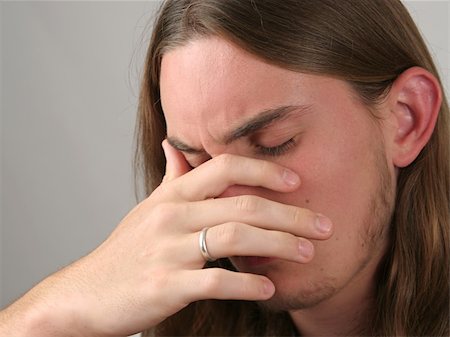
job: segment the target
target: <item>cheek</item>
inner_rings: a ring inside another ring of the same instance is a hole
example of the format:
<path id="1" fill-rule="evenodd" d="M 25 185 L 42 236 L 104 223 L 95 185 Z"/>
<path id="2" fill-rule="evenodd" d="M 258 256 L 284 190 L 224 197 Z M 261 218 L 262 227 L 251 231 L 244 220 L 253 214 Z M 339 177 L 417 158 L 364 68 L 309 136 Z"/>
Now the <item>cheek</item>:
<path id="1" fill-rule="evenodd" d="M 322 134 L 310 139 L 305 139 L 292 156 L 279 160 L 280 164 L 287 166 L 297 172 L 303 181 L 300 187 L 295 193 L 283 195 L 281 202 L 298 205 L 326 215 L 335 223 L 338 235 L 340 230 L 347 230 L 360 223 L 367 214 L 373 196 L 378 188 L 377 184 L 379 175 L 376 164 L 376 148 L 373 140 L 375 136 L 369 136 L 369 133 L 345 132 L 339 135 L 335 133 Z"/>

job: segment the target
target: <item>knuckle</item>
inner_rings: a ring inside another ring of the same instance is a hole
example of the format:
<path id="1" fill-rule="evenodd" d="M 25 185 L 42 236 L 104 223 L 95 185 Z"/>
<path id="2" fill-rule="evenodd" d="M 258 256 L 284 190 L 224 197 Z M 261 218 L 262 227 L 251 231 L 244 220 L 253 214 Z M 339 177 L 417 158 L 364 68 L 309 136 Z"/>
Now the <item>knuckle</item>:
<path id="1" fill-rule="evenodd" d="M 287 233 L 286 232 L 283 238 L 283 243 L 279 245 L 285 250 L 286 244 L 287 244 L 288 248 L 289 246 L 291 251 L 289 254 L 290 257 L 299 255 L 298 254 L 298 239 L 295 235 Z"/>
<path id="2" fill-rule="evenodd" d="M 247 294 L 251 294 L 255 292 L 255 281 L 253 276 L 252 275 L 248 275 L 244 274 L 242 275 L 241 276 L 241 289 L 243 293 Z"/>
<path id="3" fill-rule="evenodd" d="M 225 246 L 230 247 L 234 247 L 236 246 L 239 239 L 240 238 L 241 228 L 237 223 L 232 222 L 218 227 L 217 230 L 218 230 L 217 234 L 218 238 L 222 243 Z"/>
<path id="4" fill-rule="evenodd" d="M 221 154 L 213 159 L 214 163 L 214 164 L 218 166 L 220 168 L 229 168 L 233 167 L 234 157 L 234 156 L 230 154 L 224 153 L 225 154 Z"/>
<path id="5" fill-rule="evenodd" d="M 179 213 L 177 209 L 178 208 L 176 204 L 170 203 L 161 203 L 155 206 L 154 207 L 152 217 L 156 224 L 158 224 L 162 227 L 165 227 L 175 222 L 175 220 L 179 217 Z"/>
<path id="6" fill-rule="evenodd" d="M 218 292 L 221 288 L 221 279 L 220 281 L 221 274 L 219 270 L 214 269 L 210 269 L 206 275 L 203 279 L 203 290 L 208 294 L 213 294 Z"/>
<path id="7" fill-rule="evenodd" d="M 272 176 L 273 174 L 274 163 L 267 161 L 263 160 L 259 162 L 257 168 L 258 166 L 261 175 L 264 176 Z"/>
<path id="8" fill-rule="evenodd" d="M 272 232 L 271 237 L 270 244 L 267 245 L 266 249 L 268 253 L 272 254 L 277 257 L 289 260 L 296 259 L 299 253 L 298 250 L 298 238 L 294 235 L 289 233 L 281 232 Z"/>
<path id="9" fill-rule="evenodd" d="M 273 246 L 272 248 L 277 250 L 284 251 L 286 250 L 286 247 L 290 247 L 292 242 L 294 242 L 294 235 L 290 234 L 291 233 L 279 232 L 274 232 L 270 234 L 274 235 L 272 237 Z"/>
<path id="10" fill-rule="evenodd" d="M 240 196 L 236 196 L 234 202 L 235 202 L 235 206 L 238 211 L 245 212 L 255 212 L 258 208 L 260 202 L 259 198 L 251 195 L 242 195 Z"/>
<path id="11" fill-rule="evenodd" d="M 293 224 L 297 224 L 300 223 L 303 217 L 303 213 L 301 209 L 297 207 L 291 207 L 290 210 L 290 217 Z"/>
<path id="12" fill-rule="evenodd" d="M 164 289 L 170 282 L 171 273 L 168 270 L 160 269 L 152 272 L 152 274 L 148 276 L 148 280 L 146 280 L 146 284 L 151 284 L 153 289 Z"/>
<path id="13" fill-rule="evenodd" d="M 162 183 L 158 186 L 153 191 L 148 198 L 153 200 L 156 199 L 163 199 L 170 195 L 170 191 L 171 189 L 168 184 L 168 183 L 164 181 L 164 183 Z"/>

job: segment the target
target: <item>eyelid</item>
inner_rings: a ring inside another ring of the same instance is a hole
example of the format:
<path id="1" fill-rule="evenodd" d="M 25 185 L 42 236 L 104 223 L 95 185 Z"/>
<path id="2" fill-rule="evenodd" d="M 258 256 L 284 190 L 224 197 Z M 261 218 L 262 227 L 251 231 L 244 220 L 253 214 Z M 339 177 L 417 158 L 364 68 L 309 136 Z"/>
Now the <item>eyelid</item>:
<path id="1" fill-rule="evenodd" d="M 274 146 L 264 146 L 260 144 L 256 143 L 252 141 L 252 146 L 256 149 L 257 155 L 274 157 L 283 155 L 297 145 L 297 139 L 298 134 L 291 137 L 287 140 Z M 210 157 L 206 158 L 198 158 L 201 156 L 196 156 L 195 163 L 191 163 L 194 161 L 192 157 L 188 159 L 189 155 L 187 153 L 183 153 L 187 162 L 192 169 L 197 167 L 211 159 Z"/>
<path id="2" fill-rule="evenodd" d="M 262 155 L 275 157 L 276 156 L 280 156 L 286 153 L 291 149 L 297 144 L 297 143 L 294 136 L 286 141 L 276 146 L 268 147 L 267 147 L 257 144 L 254 146 L 257 148 L 258 154 Z"/>

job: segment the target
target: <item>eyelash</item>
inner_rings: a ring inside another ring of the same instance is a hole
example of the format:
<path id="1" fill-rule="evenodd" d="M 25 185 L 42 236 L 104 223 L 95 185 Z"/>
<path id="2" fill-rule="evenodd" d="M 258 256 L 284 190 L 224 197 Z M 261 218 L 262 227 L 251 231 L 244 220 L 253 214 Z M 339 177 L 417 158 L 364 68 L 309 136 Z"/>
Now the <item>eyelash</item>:
<path id="1" fill-rule="evenodd" d="M 287 141 L 279 145 L 272 147 L 266 147 L 259 145 L 255 145 L 259 153 L 260 154 L 266 156 L 271 156 L 273 157 L 280 156 L 284 154 L 297 144 L 296 143 L 294 139 L 295 138 L 292 138 Z"/>
<path id="2" fill-rule="evenodd" d="M 296 142 L 294 138 L 292 138 L 279 145 L 272 147 L 266 147 L 259 145 L 254 145 L 260 155 L 274 157 L 283 155 L 296 145 Z M 192 170 L 193 169 L 198 166 L 193 166 L 189 164 Z"/>

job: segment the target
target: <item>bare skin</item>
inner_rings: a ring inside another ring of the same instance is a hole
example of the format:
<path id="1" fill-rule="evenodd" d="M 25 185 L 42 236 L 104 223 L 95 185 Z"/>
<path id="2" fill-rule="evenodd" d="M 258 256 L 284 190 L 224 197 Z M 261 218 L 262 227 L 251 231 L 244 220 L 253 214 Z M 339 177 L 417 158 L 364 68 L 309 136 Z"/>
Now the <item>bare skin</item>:
<path id="1" fill-rule="evenodd" d="M 262 304 L 272 309 L 289 311 L 299 331 L 308 336 L 320 335 L 325 336 L 358 334 L 367 327 L 374 304 L 376 271 L 388 245 L 388 231 L 395 201 L 396 180 L 398 168 L 408 165 L 417 155 L 432 132 L 440 101 L 439 87 L 433 77 L 423 69 L 413 68 L 403 74 L 395 83 L 387 99 L 371 110 L 361 101 L 348 83 L 334 78 L 298 73 L 270 65 L 223 39 L 213 37 L 193 41 L 166 53 L 162 61 L 161 78 L 161 101 L 166 119 L 169 141 L 183 152 L 191 166 L 196 167 L 224 153 L 266 160 L 285 166 L 298 173 L 302 180 L 301 186 L 292 192 L 283 193 L 259 187 L 234 185 L 227 189 L 220 197 L 252 195 L 324 214 L 333 221 L 334 233 L 330 240 L 314 241 L 315 256 L 309 264 L 299 264 L 287 260 L 232 257 L 232 261 L 238 270 L 267 276 L 277 288 L 274 296 Z M 216 246 L 210 245 L 213 253 Z"/>
<path id="2" fill-rule="evenodd" d="M 231 272 L 217 269 L 202 270 L 204 262 L 198 247 L 198 232 L 205 226 L 214 226 L 208 233 L 208 244 L 214 247 L 215 257 L 242 255 L 271 256 L 304 264 L 312 259 L 313 251 L 303 256 L 299 247 L 312 244 L 304 238 L 326 239 L 332 234 L 318 231 L 315 226 L 316 216 L 313 212 L 299 208 L 261 199 L 256 212 L 249 212 L 241 206 L 252 200 L 247 197 L 237 197 L 226 199 L 209 199 L 220 194 L 229 186 L 236 184 L 254 185 L 284 193 L 297 189 L 301 183 L 295 174 L 276 164 L 253 159 L 227 155 L 220 156 L 195 170 L 186 173 L 187 166 L 181 155 L 166 143 L 165 147 L 173 161 L 168 167 L 169 171 L 163 184 L 147 199 L 130 212 L 107 240 L 91 254 L 45 280 L 21 299 L 2 313 L 2 323 L 1 332 L 10 336 L 123 336 L 141 331 L 158 323 L 193 301 L 207 298 L 230 299 L 263 300 L 270 298 L 275 290 L 272 282 L 265 276 Z"/>
<path id="3" fill-rule="evenodd" d="M 162 58 L 161 97 L 168 128 L 168 139 L 163 144 L 167 160 L 167 170 L 163 183 L 125 217 L 108 239 L 89 255 L 47 278 L 0 314 L 0 336 L 126 336 L 154 326 L 192 302 L 203 299 L 235 299 L 259 301 L 270 308 L 289 311 L 299 331 L 305 335 L 349 335 L 365 324 L 373 303 L 375 270 L 388 245 L 386 233 L 393 206 L 397 168 L 408 165 L 417 155 L 429 139 L 436 119 L 440 96 L 436 81 L 426 72 L 416 68 L 401 76 L 391 90 L 391 94 L 378 112 L 382 118 L 376 122 L 346 82 L 330 78 L 293 72 L 265 63 L 220 38 L 198 40 L 169 52 Z M 198 245 L 199 232 L 208 226 L 207 245 L 213 258 L 229 257 L 240 272 L 202 268 L 205 264 Z"/>
<path id="4" fill-rule="evenodd" d="M 284 260 L 274 260 L 267 263 L 253 263 L 245 258 L 231 258 L 238 270 L 265 275 L 275 283 L 276 294 L 263 305 L 276 310 L 289 310 L 302 333 L 330 335 L 347 333 L 363 323 L 355 319 L 356 314 L 373 294 L 374 275 L 377 265 L 385 251 L 387 239 L 384 234 L 389 224 L 395 186 L 392 182 L 394 173 L 386 168 L 385 148 L 380 149 L 382 135 L 367 109 L 355 97 L 347 84 L 338 80 L 293 72 L 268 65 L 221 39 L 197 41 L 168 53 L 163 60 L 161 84 L 163 106 L 166 116 L 169 140 L 174 139 L 201 151 L 194 153 L 185 152 L 186 157 L 193 167 L 222 153 L 230 153 L 272 161 L 288 167 L 299 174 L 302 180 L 301 187 L 290 193 L 280 194 L 267 189 L 244 186 L 232 186 L 221 196 L 256 195 L 267 199 L 314 210 L 330 217 L 335 225 L 334 234 L 330 240 L 314 242 L 315 256 L 309 264 L 299 264 Z M 300 107 L 264 128 L 228 144 L 221 141 L 228 132 L 268 110 L 280 106 Z M 292 138 L 296 143 L 278 156 L 268 156 L 258 152 L 261 146 L 272 147 L 288 142 Z M 387 206 L 381 200 L 383 194 L 388 196 Z M 330 317 L 329 324 L 324 325 L 325 317 Z M 303 324 L 314 325 L 311 330 Z M 327 327 L 317 332 L 317 327 Z M 364 289 L 358 293 L 352 289 Z M 212 254 L 215 247 L 211 244 Z"/>

